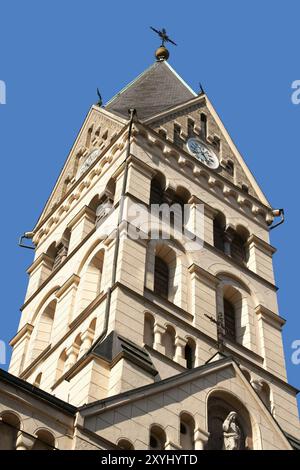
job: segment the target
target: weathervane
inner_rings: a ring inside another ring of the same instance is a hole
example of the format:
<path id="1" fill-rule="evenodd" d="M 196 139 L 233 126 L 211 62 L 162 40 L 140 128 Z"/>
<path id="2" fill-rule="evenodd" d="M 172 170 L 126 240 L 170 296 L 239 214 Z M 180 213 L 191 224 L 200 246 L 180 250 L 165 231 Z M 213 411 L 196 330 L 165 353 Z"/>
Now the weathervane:
<path id="1" fill-rule="evenodd" d="M 160 61 L 167 60 L 169 56 L 169 52 L 165 46 L 165 42 L 169 42 L 174 45 L 177 46 L 177 44 L 168 36 L 166 31 L 164 27 L 160 30 L 158 30 L 152 27 L 149 28 L 154 31 L 161 39 L 162 41 L 161 46 L 157 49 L 155 54 L 158 61 Z"/>
<path id="2" fill-rule="evenodd" d="M 165 42 L 169 42 L 176 46 L 178 45 L 174 42 L 174 41 L 170 39 L 166 32 L 165 28 L 162 28 L 162 30 L 158 30 L 152 27 L 149 27 L 156 33 L 157 33 L 162 40 L 161 48 L 165 46 Z"/>

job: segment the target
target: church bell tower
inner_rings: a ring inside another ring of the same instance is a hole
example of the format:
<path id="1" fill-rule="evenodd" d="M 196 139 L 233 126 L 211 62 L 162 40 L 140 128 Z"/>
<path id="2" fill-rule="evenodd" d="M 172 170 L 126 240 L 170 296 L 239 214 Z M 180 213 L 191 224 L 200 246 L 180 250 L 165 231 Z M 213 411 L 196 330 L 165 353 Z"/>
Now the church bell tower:
<path id="1" fill-rule="evenodd" d="M 9 372 L 0 377 L 10 389 L 11 401 L 0 398 L 1 413 L 15 413 L 19 421 L 15 426 L 33 437 L 28 444 L 23 438 L 22 447 L 31 449 L 38 438 L 46 445 L 30 421 L 36 422 L 52 436 L 51 447 L 66 449 L 256 449 L 290 449 L 299 446 L 300 431 L 295 389 L 287 381 L 281 332 L 285 322 L 278 310 L 272 258 L 276 250 L 270 243 L 269 230 L 277 213 L 268 201 L 232 140 L 204 90 L 195 93 L 169 64 L 166 43 L 173 42 L 164 30 L 156 31 L 162 40 L 153 64 L 103 106 L 101 102 L 91 107 L 46 205 L 31 235 L 35 247 L 34 260 L 28 269 L 29 281 L 18 332 L 11 342 L 13 351 Z M 30 417 L 17 397 L 20 390 L 32 409 Z"/>

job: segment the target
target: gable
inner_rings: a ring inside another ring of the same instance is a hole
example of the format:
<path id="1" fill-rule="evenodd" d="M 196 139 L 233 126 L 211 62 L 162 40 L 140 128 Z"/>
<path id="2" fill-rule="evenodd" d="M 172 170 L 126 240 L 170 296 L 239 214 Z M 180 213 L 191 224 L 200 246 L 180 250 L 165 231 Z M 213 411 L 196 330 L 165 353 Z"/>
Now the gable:
<path id="1" fill-rule="evenodd" d="M 203 94 L 198 97 L 190 100 L 182 106 L 178 106 L 159 114 L 144 121 L 149 126 L 172 142 L 183 150 L 188 152 L 186 145 L 188 138 L 193 137 L 199 138 L 207 145 L 213 149 L 220 161 L 220 167 L 215 171 L 223 177 L 240 188 L 244 188 L 244 190 L 257 199 L 266 206 L 270 207 L 269 203 L 256 181 L 241 155 L 234 144 L 223 124 L 206 95 Z M 207 134 L 204 135 L 203 123 L 201 121 L 201 115 L 205 116 L 207 120 Z M 234 171 L 231 170 L 233 164 Z"/>
<path id="2" fill-rule="evenodd" d="M 195 427 L 204 438 L 208 436 L 208 427 L 207 406 L 212 396 L 224 397 L 228 405 L 228 410 L 233 410 L 240 414 L 240 423 L 245 419 L 244 414 L 248 412 L 251 431 L 251 439 L 248 443 L 255 449 L 287 449 L 291 448 L 283 432 L 235 363 L 227 358 L 183 373 L 150 385 L 118 395 L 81 408 L 80 413 L 84 428 L 89 430 L 115 443 L 120 439 L 126 437 L 130 438 L 136 450 L 148 448 L 150 430 L 153 425 L 160 426 L 164 431 L 172 449 L 180 448 L 179 436 L 180 422 L 180 415 L 188 413 L 195 422 Z"/>
<path id="3" fill-rule="evenodd" d="M 96 106 L 92 106 L 83 124 L 73 145 L 62 170 L 56 182 L 53 190 L 49 198 L 37 223 L 38 224 L 48 215 L 55 206 L 57 206 L 66 193 L 83 173 L 88 164 L 92 164 L 92 159 L 97 157 L 109 146 L 126 124 L 126 121 L 111 114 L 103 109 Z"/>

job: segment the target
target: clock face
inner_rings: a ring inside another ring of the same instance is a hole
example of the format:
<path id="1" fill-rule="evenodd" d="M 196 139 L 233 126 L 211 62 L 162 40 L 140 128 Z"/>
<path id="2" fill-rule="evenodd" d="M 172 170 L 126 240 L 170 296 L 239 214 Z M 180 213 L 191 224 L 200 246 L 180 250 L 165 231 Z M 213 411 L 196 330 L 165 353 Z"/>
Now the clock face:
<path id="1" fill-rule="evenodd" d="M 217 157 L 214 152 L 205 145 L 198 139 L 194 138 L 190 138 L 187 142 L 187 147 L 190 153 L 195 156 L 198 160 L 207 166 L 212 169 L 217 169 L 219 165 L 219 161 Z"/>
<path id="2" fill-rule="evenodd" d="M 83 164 L 80 168 L 79 172 L 79 176 L 81 176 L 91 165 L 100 154 L 100 150 L 98 149 L 94 149 L 88 156 Z"/>

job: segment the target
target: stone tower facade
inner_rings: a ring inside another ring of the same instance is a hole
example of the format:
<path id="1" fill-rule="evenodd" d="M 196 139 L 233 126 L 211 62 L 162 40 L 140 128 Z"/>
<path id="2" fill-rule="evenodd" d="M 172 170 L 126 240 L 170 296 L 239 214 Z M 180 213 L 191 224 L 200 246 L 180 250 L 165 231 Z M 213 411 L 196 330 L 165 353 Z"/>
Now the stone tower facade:
<path id="1" fill-rule="evenodd" d="M 76 449 L 289 449 L 299 447 L 300 431 L 295 389 L 287 383 L 281 331 L 285 321 L 279 314 L 272 262 L 276 249 L 269 244 L 269 228 L 273 221 L 273 210 L 238 151 L 205 93 L 195 94 L 164 59 L 160 59 L 103 107 L 92 106 L 47 203 L 33 231 L 34 261 L 28 269 L 29 281 L 18 332 L 11 342 L 13 351 L 9 372 L 0 371 L 0 448 L 35 449 L 43 448 Z M 166 223 L 160 213 L 152 215 L 151 207 L 162 204 L 172 208 Z M 151 226 L 158 228 L 156 238 L 145 222 L 138 224 L 151 210 Z M 176 236 L 175 219 L 186 229 L 182 237 Z M 180 210 L 184 207 L 188 213 L 182 218 Z"/>

